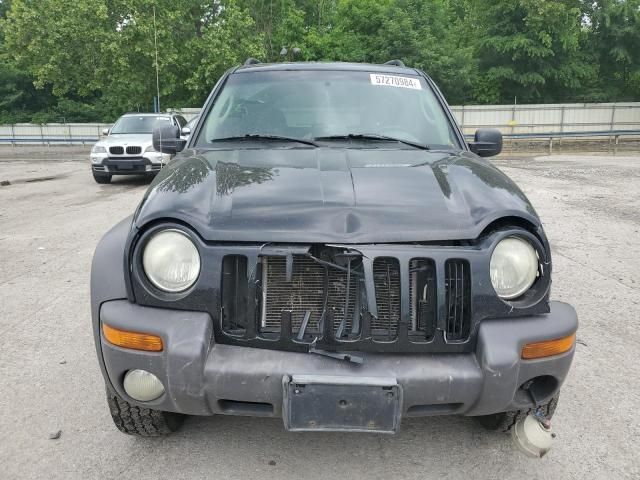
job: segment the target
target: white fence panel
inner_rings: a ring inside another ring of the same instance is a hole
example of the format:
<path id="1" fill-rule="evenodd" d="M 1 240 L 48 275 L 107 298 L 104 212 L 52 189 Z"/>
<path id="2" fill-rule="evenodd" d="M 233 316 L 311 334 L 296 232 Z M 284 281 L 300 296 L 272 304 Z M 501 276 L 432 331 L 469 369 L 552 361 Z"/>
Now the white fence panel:
<path id="1" fill-rule="evenodd" d="M 55 123 L 41 125 L 30 124 L 0 125 L 0 142 L 5 143 L 21 143 L 32 144 L 37 143 L 46 144 L 57 143 L 78 144 L 91 143 L 95 142 L 100 138 L 102 130 L 111 126 L 110 124 L 90 123 L 69 123 L 65 124 Z"/>
<path id="2" fill-rule="evenodd" d="M 640 130 L 640 101 L 627 103 L 571 104 L 505 105 L 481 106 L 453 106 L 452 111 L 465 134 L 472 135 L 479 128 L 498 128 L 504 134 L 514 134 L 586 132 L 600 132 L 616 130 Z M 93 143 L 100 138 L 102 130 L 111 125 L 98 123 L 52 123 L 44 125 L 30 124 L 0 125 L 0 143 L 35 143 L 50 144 L 61 143 L 76 144 Z M 190 118 L 198 114 L 200 109 L 187 108 L 180 110 L 186 118 Z"/>
<path id="3" fill-rule="evenodd" d="M 628 103 L 579 104 L 500 105 L 492 106 L 456 106 L 452 108 L 457 119 L 466 134 L 473 134 L 477 128 L 498 128 L 505 134 L 514 133 L 582 132 L 620 130 L 640 130 L 640 102 L 630 102 Z"/>

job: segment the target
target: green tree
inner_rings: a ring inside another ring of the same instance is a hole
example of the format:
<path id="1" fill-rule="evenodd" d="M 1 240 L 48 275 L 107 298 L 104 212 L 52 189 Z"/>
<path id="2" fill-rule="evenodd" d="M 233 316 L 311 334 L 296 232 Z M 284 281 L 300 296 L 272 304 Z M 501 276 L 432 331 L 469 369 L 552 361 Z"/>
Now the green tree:
<path id="1" fill-rule="evenodd" d="M 161 108 L 201 105 L 222 72 L 252 56 L 265 61 L 281 61 L 281 47 L 302 49 L 298 59 L 381 63 L 396 57 L 431 74 L 451 103 L 464 103 L 531 102 L 637 100 L 640 92 L 640 0 L 428 0 L 0 0 L 0 121 L 34 120 L 113 120 L 125 110 L 149 110 L 157 93 L 155 44 L 157 39 Z"/>
<path id="2" fill-rule="evenodd" d="M 17 68 L 31 77 L 38 88 L 50 88 L 55 96 L 68 100 L 61 107 L 72 113 L 75 106 L 88 103 L 95 105 L 94 114 L 112 120 L 126 110 L 149 110 L 156 92 L 155 39 L 157 34 L 161 108 L 169 108 L 202 104 L 210 88 L 225 69 L 243 60 L 246 55 L 261 55 L 262 37 L 254 32 L 250 15 L 230 1 L 206 3 L 196 0 L 157 0 L 152 4 L 145 0 L 14 0 L 2 28 L 6 35 L 6 48 Z M 156 16 L 154 28 L 154 5 Z"/>
<path id="3" fill-rule="evenodd" d="M 436 0 L 429 2 L 418 0 L 340 0 L 337 5 L 331 28 L 327 30 L 321 44 L 325 54 L 324 58 L 346 61 L 382 63 L 392 59 L 401 59 L 408 65 L 423 69 L 434 78 L 451 102 L 466 102 L 472 99 L 474 79 L 477 75 L 477 63 L 473 57 L 473 48 L 456 9 L 448 0 Z"/>
<path id="4" fill-rule="evenodd" d="M 601 0 L 597 2 L 588 4 L 589 9 L 587 13 L 589 22 L 589 50 L 594 53 L 595 59 L 599 67 L 598 84 L 598 93 L 594 95 L 597 100 L 617 99 L 630 101 L 637 100 L 640 96 L 640 0 Z"/>
<path id="5" fill-rule="evenodd" d="M 50 91 L 44 90 L 36 90 L 30 77 L 16 67 L 6 49 L 4 38 L 4 32 L 0 28 L 0 123 L 8 123 L 29 122 L 35 112 L 47 110 L 56 102 Z M 0 0 L 0 21 L 5 19 L 11 5 L 10 0 Z"/>
<path id="6" fill-rule="evenodd" d="M 476 0 L 470 3 L 475 21 L 473 35 L 477 39 L 476 52 L 482 74 L 476 86 L 476 98 L 484 102 L 513 102 L 514 98 L 523 103 L 542 102 L 559 100 L 577 90 L 594 74 L 593 68 L 583 61 L 579 51 L 581 34 L 580 9 L 577 0 Z"/>
<path id="7" fill-rule="evenodd" d="M 235 65 L 241 64 L 249 57 L 264 58 L 266 53 L 263 44 L 263 36 L 256 33 L 255 24 L 247 10 L 232 2 L 226 1 L 223 8 L 211 11 L 206 23 L 202 28 L 201 37 L 197 37 L 185 45 L 187 51 L 190 51 L 190 71 L 185 76 L 185 86 L 189 90 L 190 104 L 201 104 L 216 82 L 227 69 Z"/>

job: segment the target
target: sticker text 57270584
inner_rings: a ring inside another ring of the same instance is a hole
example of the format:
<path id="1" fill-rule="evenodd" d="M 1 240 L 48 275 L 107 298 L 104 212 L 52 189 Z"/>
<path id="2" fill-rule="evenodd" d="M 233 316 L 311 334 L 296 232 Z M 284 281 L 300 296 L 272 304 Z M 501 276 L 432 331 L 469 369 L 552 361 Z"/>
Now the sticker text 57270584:
<path id="1" fill-rule="evenodd" d="M 398 76 L 379 74 L 370 74 L 370 80 L 372 85 L 387 86 L 420 90 L 422 89 L 421 85 L 418 79 L 416 78 Z"/>

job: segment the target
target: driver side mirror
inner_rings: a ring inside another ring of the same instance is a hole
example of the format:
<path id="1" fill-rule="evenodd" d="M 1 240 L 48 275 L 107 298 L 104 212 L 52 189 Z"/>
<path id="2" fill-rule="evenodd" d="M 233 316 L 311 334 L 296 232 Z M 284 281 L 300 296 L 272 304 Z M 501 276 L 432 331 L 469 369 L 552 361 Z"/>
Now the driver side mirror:
<path id="1" fill-rule="evenodd" d="M 469 143 L 470 150 L 474 153 L 482 157 L 488 157 L 498 155 L 502 150 L 502 135 L 500 131 L 496 129 L 479 129 L 475 132 L 474 141 Z"/>
<path id="2" fill-rule="evenodd" d="M 152 139 L 154 149 L 158 152 L 173 155 L 183 150 L 187 143 L 185 139 L 180 138 L 180 128 L 173 125 L 157 127 L 153 130 Z"/>

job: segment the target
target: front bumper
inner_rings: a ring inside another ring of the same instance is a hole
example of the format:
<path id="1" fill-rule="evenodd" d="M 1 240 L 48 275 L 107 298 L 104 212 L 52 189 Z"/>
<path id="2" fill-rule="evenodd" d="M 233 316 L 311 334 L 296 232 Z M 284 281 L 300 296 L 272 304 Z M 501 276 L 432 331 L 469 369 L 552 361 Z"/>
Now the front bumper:
<path id="1" fill-rule="evenodd" d="M 360 353 L 365 361 L 360 365 L 312 354 L 217 344 L 214 340 L 212 320 L 208 313 L 172 310 L 138 306 L 125 300 L 115 300 L 101 304 L 100 321 L 116 328 L 160 335 L 164 343 L 164 351 L 156 353 L 129 350 L 111 345 L 100 335 L 99 353 L 103 358 L 107 381 L 118 394 L 132 403 L 157 409 L 195 415 L 227 414 L 278 417 L 282 415 L 283 393 L 283 377 L 298 375 L 312 375 L 395 378 L 402 389 L 403 400 L 401 410 L 403 416 L 425 416 L 443 414 L 481 415 L 530 407 L 532 402 L 520 386 L 533 378 L 544 377 L 544 393 L 540 401 L 547 400 L 556 393 L 568 373 L 575 347 L 563 354 L 537 360 L 521 360 L 521 352 L 523 344 L 568 336 L 577 330 L 578 323 L 575 310 L 566 303 L 550 302 L 550 313 L 518 318 L 484 320 L 480 323 L 476 351 L 472 353 L 434 354 Z M 137 368 L 144 369 L 156 375 L 164 384 L 165 392 L 159 399 L 142 404 L 128 397 L 122 386 L 125 372 Z"/>
<path id="2" fill-rule="evenodd" d="M 147 152 L 135 157 L 111 157 L 105 154 L 91 154 L 90 158 L 93 172 L 115 175 L 123 175 L 136 174 L 155 173 L 159 172 L 163 164 L 166 164 L 170 159 L 170 155 L 167 155 L 155 152 Z"/>

